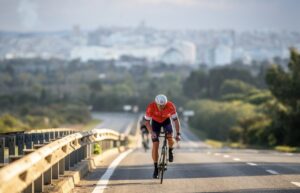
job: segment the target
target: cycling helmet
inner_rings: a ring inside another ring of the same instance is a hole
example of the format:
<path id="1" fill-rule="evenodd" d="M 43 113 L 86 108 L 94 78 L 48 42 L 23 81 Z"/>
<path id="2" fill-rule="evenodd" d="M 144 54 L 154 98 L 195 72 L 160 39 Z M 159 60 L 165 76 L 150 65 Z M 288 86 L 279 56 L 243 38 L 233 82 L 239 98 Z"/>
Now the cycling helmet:
<path id="1" fill-rule="evenodd" d="M 155 97 L 155 101 L 157 105 L 166 105 L 168 100 L 167 101 L 167 97 L 165 95 L 161 94 L 160 94 Z"/>

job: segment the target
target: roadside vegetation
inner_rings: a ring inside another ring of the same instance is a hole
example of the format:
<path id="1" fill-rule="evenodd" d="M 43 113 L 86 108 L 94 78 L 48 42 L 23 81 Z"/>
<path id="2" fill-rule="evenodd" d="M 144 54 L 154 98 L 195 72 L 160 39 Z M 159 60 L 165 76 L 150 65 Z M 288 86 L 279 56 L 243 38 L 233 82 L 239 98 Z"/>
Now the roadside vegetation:
<path id="1" fill-rule="evenodd" d="M 192 73 L 185 83 L 194 79 L 194 85 L 202 85 L 195 88 L 192 87 L 186 92 L 192 94 L 193 100 L 187 103 L 187 108 L 195 110 L 195 116 L 190 119 L 190 126 L 204 133 L 204 137 L 218 141 L 208 141 L 208 143 L 214 146 L 232 146 L 241 147 L 245 146 L 252 147 L 259 147 L 274 148 L 281 151 L 292 152 L 299 151 L 300 141 L 300 69 L 300 54 L 292 48 L 291 53 L 291 57 L 287 65 L 271 65 L 262 73 L 254 75 L 249 71 L 241 70 L 238 74 L 236 69 L 220 68 L 205 72 L 200 71 Z M 214 82 L 219 84 L 210 84 Z M 195 83 L 199 80 L 199 84 Z"/>
<path id="2" fill-rule="evenodd" d="M 44 60 L 40 59 L 24 59 L 0 60 L 0 133 L 6 132 L 42 128 L 58 127 L 62 125 L 83 124 L 91 123 L 91 111 L 123 111 L 123 105 L 137 106 L 142 113 L 145 109 L 147 104 L 159 93 L 165 93 L 169 99 L 176 103 L 180 115 L 185 110 L 193 110 L 195 115 L 189 118 L 189 124 L 195 133 L 203 138 L 218 141 L 234 147 L 257 147 L 276 148 L 285 151 L 296 151 L 300 144 L 300 54 L 292 48 L 290 60 L 273 59 L 275 61 L 254 62 L 246 65 L 241 62 L 236 62 L 230 65 L 212 68 L 202 65 L 197 69 L 185 65 L 179 66 L 152 63 L 142 60 L 131 59 L 126 62 L 138 63 L 129 68 L 119 66 L 113 61 L 92 61 L 82 62 L 78 60 L 66 61 L 55 59 Z"/>

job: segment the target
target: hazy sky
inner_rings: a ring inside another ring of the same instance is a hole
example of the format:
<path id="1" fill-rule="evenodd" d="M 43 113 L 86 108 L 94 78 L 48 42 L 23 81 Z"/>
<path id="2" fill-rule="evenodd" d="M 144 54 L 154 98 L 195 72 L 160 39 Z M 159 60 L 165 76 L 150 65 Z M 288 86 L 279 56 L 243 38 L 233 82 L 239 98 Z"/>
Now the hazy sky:
<path id="1" fill-rule="evenodd" d="M 61 30 L 70 29 L 75 25 L 79 25 L 84 29 L 95 29 L 100 26 L 137 26 L 141 21 L 145 21 L 147 25 L 158 28 L 169 29 L 234 29 L 238 30 L 257 29 L 293 30 L 300 31 L 300 0 L 0 0 L 0 30 L 11 31 L 32 31 Z"/>

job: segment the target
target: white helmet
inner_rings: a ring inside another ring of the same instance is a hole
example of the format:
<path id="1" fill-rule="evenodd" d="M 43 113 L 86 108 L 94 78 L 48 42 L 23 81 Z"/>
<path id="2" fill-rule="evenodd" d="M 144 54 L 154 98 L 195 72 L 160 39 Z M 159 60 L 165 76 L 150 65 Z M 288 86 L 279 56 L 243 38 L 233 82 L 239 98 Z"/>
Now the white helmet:
<path id="1" fill-rule="evenodd" d="M 167 97 L 165 95 L 161 94 L 160 94 L 155 97 L 155 101 L 157 105 L 166 105 L 168 100 L 167 101 Z"/>

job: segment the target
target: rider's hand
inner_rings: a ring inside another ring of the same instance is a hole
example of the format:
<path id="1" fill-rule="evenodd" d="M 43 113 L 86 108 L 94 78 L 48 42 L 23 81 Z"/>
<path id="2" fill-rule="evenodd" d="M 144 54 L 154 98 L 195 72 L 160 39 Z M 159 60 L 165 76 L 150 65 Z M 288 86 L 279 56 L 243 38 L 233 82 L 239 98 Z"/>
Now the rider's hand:
<path id="1" fill-rule="evenodd" d="M 181 140 L 181 136 L 180 133 L 177 133 L 176 137 L 175 138 L 177 142 Z"/>
<path id="2" fill-rule="evenodd" d="M 157 134 L 156 133 L 152 131 L 151 134 L 151 138 L 153 139 L 157 138 Z"/>

